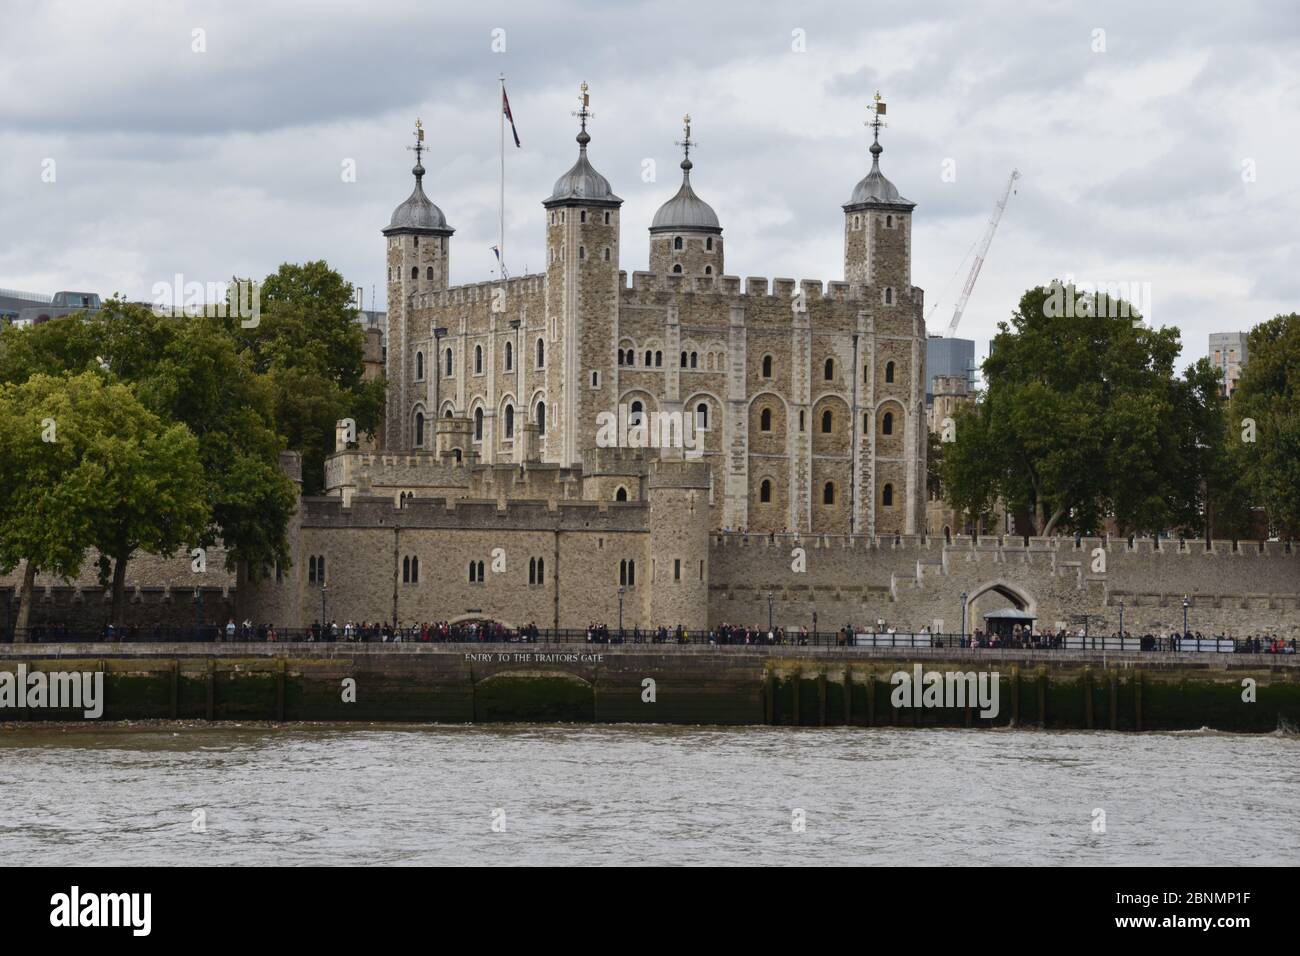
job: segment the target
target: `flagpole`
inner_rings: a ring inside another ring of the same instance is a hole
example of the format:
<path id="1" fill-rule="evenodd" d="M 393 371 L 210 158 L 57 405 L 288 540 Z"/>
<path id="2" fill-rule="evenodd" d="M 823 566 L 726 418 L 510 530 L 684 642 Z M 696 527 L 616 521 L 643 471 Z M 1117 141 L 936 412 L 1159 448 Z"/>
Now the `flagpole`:
<path id="1" fill-rule="evenodd" d="M 500 140 L 500 196 L 499 219 L 499 243 L 498 248 L 500 273 L 504 281 L 505 276 L 504 253 L 504 129 L 505 107 L 504 73 L 500 73 L 499 78 L 501 89 L 499 106 Z"/>

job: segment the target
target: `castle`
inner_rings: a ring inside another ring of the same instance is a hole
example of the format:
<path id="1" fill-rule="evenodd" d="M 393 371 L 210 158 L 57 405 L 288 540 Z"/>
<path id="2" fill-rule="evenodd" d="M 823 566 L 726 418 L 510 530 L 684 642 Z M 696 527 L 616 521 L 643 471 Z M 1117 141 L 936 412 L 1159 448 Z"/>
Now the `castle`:
<path id="1" fill-rule="evenodd" d="M 187 558 L 138 557 L 127 570 L 131 620 L 182 625 L 235 616 L 295 628 L 320 620 L 423 621 L 483 619 L 546 628 L 683 626 L 694 632 L 724 622 L 835 629 L 845 624 L 972 631 L 984 613 L 1010 605 L 1054 630 L 1087 615 L 1094 629 L 1167 632 L 1183 623 L 1207 633 L 1300 635 L 1300 556 L 1282 542 L 1004 538 L 927 533 L 925 355 L 922 292 L 910 283 L 912 210 L 881 171 L 878 110 L 870 169 L 844 204 L 844 281 L 745 280 L 725 274 L 722 221 L 694 191 L 688 118 L 680 187 L 648 226 L 650 273 L 620 271 L 620 199 L 591 163 L 585 91 L 575 161 L 545 200 L 546 272 L 456 287 L 447 285 L 452 226 L 424 191 L 418 140 L 414 189 L 384 227 L 388 266 L 387 418 L 373 444 L 340 422 L 321 497 L 302 498 L 288 529 L 291 563 L 230 576 L 214 553 L 199 574 Z M 39 576 L 35 619 L 102 623 L 108 610 L 91 561 L 77 582 Z M 0 599 L 11 608 L 16 576 L 0 579 Z M 281 462 L 300 481 L 298 456 L 285 452 Z"/>
<path id="2" fill-rule="evenodd" d="M 725 273 L 725 242 L 719 216 L 693 189 L 689 116 L 686 123 L 681 187 L 657 212 L 648 229 L 650 273 L 621 271 L 621 200 L 590 160 L 585 87 L 576 161 L 545 200 L 546 270 L 542 273 L 449 288 L 448 267 L 454 229 L 425 193 L 418 141 L 414 188 L 383 230 L 387 247 L 388 323 L 386 369 L 390 397 L 383 446 L 388 456 L 412 456 L 422 464 L 396 467 L 373 457 L 339 465 L 331 493 L 349 498 L 364 476 L 373 492 L 419 498 L 447 487 L 438 466 L 554 464 L 592 477 L 614 459 L 592 453 L 603 447 L 637 445 L 637 424 L 650 440 L 666 437 L 663 457 L 702 461 L 707 479 L 707 524 L 713 528 L 834 533 L 918 533 L 924 529 L 926 430 L 924 398 L 925 333 L 921 291 L 910 284 L 913 206 L 881 172 L 878 120 L 870 170 L 844 203 L 844 281 L 740 278 Z M 588 499 L 644 500 L 636 469 L 589 485 Z M 619 424 L 602 441 L 602 421 Z"/>

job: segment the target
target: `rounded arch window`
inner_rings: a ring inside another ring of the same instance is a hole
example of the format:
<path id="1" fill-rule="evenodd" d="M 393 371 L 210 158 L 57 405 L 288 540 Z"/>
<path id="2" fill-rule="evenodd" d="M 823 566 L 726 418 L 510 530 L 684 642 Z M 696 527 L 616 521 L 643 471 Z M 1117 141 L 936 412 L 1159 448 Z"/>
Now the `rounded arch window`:
<path id="1" fill-rule="evenodd" d="M 833 482 L 826 482 L 823 491 L 823 504 L 832 506 L 835 502 L 835 487 Z"/>
<path id="2" fill-rule="evenodd" d="M 451 348 L 447 348 L 445 351 L 445 374 L 450 377 L 453 373 L 453 353 Z"/>
<path id="3" fill-rule="evenodd" d="M 773 373 L 773 357 L 770 355 L 764 355 L 762 359 L 762 377 L 767 378 L 771 378 Z"/>
<path id="4" fill-rule="evenodd" d="M 760 430 L 764 432 L 770 432 L 772 428 L 772 409 L 764 407 L 760 413 Z"/>
<path id="5" fill-rule="evenodd" d="M 426 280 L 434 280 L 434 267 L 430 266 L 426 268 Z"/>
<path id="6" fill-rule="evenodd" d="M 893 383 L 895 380 L 895 364 L 892 360 L 886 363 L 885 370 L 885 383 Z"/>
<path id="7" fill-rule="evenodd" d="M 411 279 L 418 279 L 419 274 L 419 270 L 418 266 L 413 266 L 411 272 Z"/>
<path id="8" fill-rule="evenodd" d="M 424 436 L 425 430 L 425 417 L 423 412 L 417 412 L 415 418 L 415 445 L 418 447 L 423 447 L 425 438 Z"/>
<path id="9" fill-rule="evenodd" d="M 681 274 L 683 271 L 681 264 L 674 264 L 672 271 L 675 274 Z"/>
<path id="10" fill-rule="evenodd" d="M 886 483 L 882 489 L 882 506 L 887 507 L 892 507 L 893 503 L 893 484 Z"/>
<path id="11" fill-rule="evenodd" d="M 424 376 L 424 356 L 422 351 L 416 351 L 416 380 L 423 380 Z"/>
<path id="12" fill-rule="evenodd" d="M 504 353 L 504 367 L 506 371 L 511 371 L 513 368 L 513 347 L 511 342 L 507 341 L 505 344 Z"/>
<path id="13" fill-rule="evenodd" d="M 770 480 L 765 479 L 761 482 L 760 489 L 760 502 L 765 503 L 770 503 L 771 501 L 772 485 Z"/>
<path id="14" fill-rule="evenodd" d="M 707 402 L 699 402 L 696 408 L 696 426 L 698 430 L 707 430 L 709 423 L 709 410 Z"/>
<path id="15" fill-rule="evenodd" d="M 545 367 L 545 345 L 543 339 L 539 338 L 536 343 L 536 367 L 540 369 Z"/>
<path id="16" fill-rule="evenodd" d="M 834 379 L 834 358 L 826 358 L 824 365 L 824 379 L 830 381 Z"/>
<path id="17" fill-rule="evenodd" d="M 704 275 L 712 275 L 713 270 L 711 265 L 706 265 L 704 269 Z"/>
<path id="18" fill-rule="evenodd" d="M 514 437 L 514 409 L 512 404 L 505 405 L 505 439 L 511 439 Z"/>
<path id="19" fill-rule="evenodd" d="M 474 362 L 474 368 L 475 374 L 481 374 L 483 371 L 483 351 L 481 345 L 475 345 Z"/>
<path id="20" fill-rule="evenodd" d="M 821 431 L 824 433 L 831 433 L 833 430 L 833 413 L 831 409 L 825 409 L 822 415 L 821 424 Z"/>
<path id="21" fill-rule="evenodd" d="M 683 250 L 683 238 L 679 236 L 674 238 L 673 246 L 674 250 Z M 680 268 L 679 268 L 674 271 L 680 271 Z"/>
<path id="22" fill-rule="evenodd" d="M 644 406 L 642 401 L 638 400 L 634 400 L 629 407 L 629 424 L 634 425 L 640 424 L 644 416 Z"/>
<path id="23" fill-rule="evenodd" d="M 882 417 L 882 425 L 881 430 L 883 435 L 892 435 L 894 423 L 893 418 L 893 413 L 886 411 Z"/>
<path id="24" fill-rule="evenodd" d="M 474 441 L 482 441 L 483 437 L 483 425 L 484 419 L 483 408 L 475 408 L 474 417 Z"/>

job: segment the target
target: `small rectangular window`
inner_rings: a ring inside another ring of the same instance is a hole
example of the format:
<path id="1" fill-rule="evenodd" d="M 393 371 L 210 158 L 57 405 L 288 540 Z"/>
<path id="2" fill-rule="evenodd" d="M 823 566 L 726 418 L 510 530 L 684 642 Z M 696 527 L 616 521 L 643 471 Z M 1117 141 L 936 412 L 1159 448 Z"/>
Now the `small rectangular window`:
<path id="1" fill-rule="evenodd" d="M 681 581 L 681 559 L 674 559 L 674 581 Z"/>

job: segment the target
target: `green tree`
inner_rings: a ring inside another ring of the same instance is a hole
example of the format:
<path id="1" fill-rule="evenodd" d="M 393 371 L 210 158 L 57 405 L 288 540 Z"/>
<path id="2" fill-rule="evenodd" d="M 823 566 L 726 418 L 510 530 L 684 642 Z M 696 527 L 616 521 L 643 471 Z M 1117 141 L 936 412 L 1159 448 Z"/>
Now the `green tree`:
<path id="1" fill-rule="evenodd" d="M 8 570 L 25 561 L 17 625 L 21 633 L 28 625 L 35 574 L 41 570 L 66 578 L 79 573 L 88 547 L 97 547 L 113 572 L 113 616 L 118 617 L 122 608 L 126 563 L 137 550 L 169 555 L 185 544 L 196 542 L 209 517 L 202 490 L 197 442 L 185 425 L 166 424 L 145 408 L 125 385 L 106 383 L 103 374 L 91 372 L 63 379 L 37 373 L 22 384 L 0 387 L 0 479 L 11 492 L 0 506 L 0 566 Z"/>
<path id="2" fill-rule="evenodd" d="M 958 418 L 956 441 L 947 451 L 946 485 L 955 508 L 984 508 L 992 495 L 1003 499 L 1009 509 L 1032 513 L 1035 534 L 1048 535 L 1064 525 L 1085 534 L 1098 532 L 1111 512 L 1126 531 L 1158 531 L 1186 518 L 1195 495 L 1194 466 L 1184 461 L 1183 436 L 1166 428 L 1178 398 L 1172 368 L 1180 349 L 1177 329 L 1147 329 L 1133 306 L 1100 294 L 1089 296 L 1059 282 L 1026 291 L 1009 322 L 1001 323 L 983 368 L 988 389 L 976 409 Z"/>
<path id="3" fill-rule="evenodd" d="M 335 423 L 344 417 L 355 420 L 358 432 L 373 435 L 383 415 L 386 388 L 382 379 L 363 379 L 364 333 L 357 321 L 353 287 L 321 260 L 300 265 L 283 264 L 261 287 L 261 314 L 257 325 L 246 329 L 234 317 L 230 321 L 256 371 L 267 378 L 277 427 L 292 448 L 302 452 L 304 493 L 317 494 L 324 489 L 324 460 L 334 449 Z"/>
<path id="4" fill-rule="evenodd" d="M 1273 533 L 1291 537 L 1300 536 L 1300 313 L 1281 314 L 1252 328 L 1248 336 L 1248 361 L 1233 398 L 1230 426 L 1238 464 L 1253 502 L 1264 508 Z M 1254 442 L 1244 440 L 1248 435 L 1247 419 L 1254 421 Z"/>

